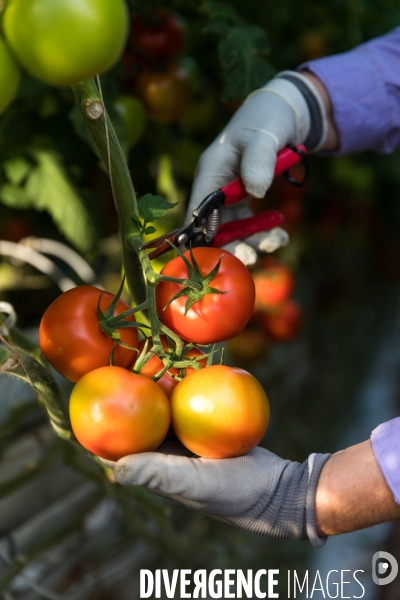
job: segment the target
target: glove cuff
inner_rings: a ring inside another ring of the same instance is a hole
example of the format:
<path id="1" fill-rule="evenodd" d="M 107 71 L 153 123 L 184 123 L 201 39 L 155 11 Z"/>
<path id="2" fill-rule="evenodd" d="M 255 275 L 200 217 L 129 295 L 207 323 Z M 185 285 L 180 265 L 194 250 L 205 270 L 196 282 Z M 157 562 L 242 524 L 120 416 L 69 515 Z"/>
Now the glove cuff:
<path id="1" fill-rule="evenodd" d="M 289 81 L 296 86 L 306 101 L 310 115 L 311 124 L 308 135 L 304 143 L 307 149 L 311 152 L 317 152 L 323 145 L 326 139 L 328 128 L 328 120 L 325 106 L 321 97 L 316 88 L 311 81 L 299 73 L 294 71 L 287 70 L 280 73 L 275 77 Z"/>
<path id="2" fill-rule="evenodd" d="M 318 481 L 323 467 L 332 454 L 311 454 L 308 459 L 308 485 L 306 499 L 306 530 L 307 536 L 313 546 L 319 548 L 323 546 L 327 541 L 327 537 L 320 537 L 317 532 L 316 515 L 316 509 L 315 500 Z"/>

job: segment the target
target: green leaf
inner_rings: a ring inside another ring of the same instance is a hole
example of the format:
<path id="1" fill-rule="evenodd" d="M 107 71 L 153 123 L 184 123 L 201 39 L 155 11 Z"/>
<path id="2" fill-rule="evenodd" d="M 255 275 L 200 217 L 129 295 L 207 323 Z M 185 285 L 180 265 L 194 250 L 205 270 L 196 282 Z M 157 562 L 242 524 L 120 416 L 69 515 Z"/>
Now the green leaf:
<path id="1" fill-rule="evenodd" d="M 220 36 L 224 36 L 229 34 L 231 27 L 228 21 L 223 18 L 216 18 L 215 20 L 211 21 L 205 30 L 206 32 L 213 33 Z"/>
<path id="2" fill-rule="evenodd" d="M 6 176 L 10 183 L 16 185 L 20 185 L 25 178 L 32 167 L 31 163 L 24 158 L 20 156 L 16 156 L 5 162 L 3 166 Z"/>
<path id="3" fill-rule="evenodd" d="M 34 150 L 33 154 L 37 161 L 37 166 L 33 168 L 28 178 L 25 190 L 32 207 L 38 210 L 45 210 L 50 213 L 56 225 L 66 238 L 70 242 L 80 251 L 85 252 L 91 248 L 95 240 L 95 230 L 84 205 L 69 179 L 57 155 L 47 150 Z"/>
<path id="4" fill-rule="evenodd" d="M 156 232 L 157 231 L 155 227 L 151 226 L 145 227 L 144 234 L 149 235 Z"/>
<path id="5" fill-rule="evenodd" d="M 149 222 L 153 222 L 161 218 L 166 215 L 169 210 L 174 207 L 178 203 L 169 203 L 161 196 L 148 193 L 141 197 L 138 203 L 138 208 L 140 217 L 142 218 L 145 224 Z"/>
<path id="6" fill-rule="evenodd" d="M 232 99 L 243 99 L 252 91 L 266 84 L 273 74 L 274 70 L 264 57 L 268 50 L 268 46 L 265 31 L 258 26 L 242 25 L 231 30 L 229 35 L 220 41 L 218 49 L 220 63 L 224 71 L 225 82 L 223 95 L 225 100 Z"/>
<path id="7" fill-rule="evenodd" d="M 31 385 L 34 389 L 40 401 L 44 406 L 48 414 L 52 426 L 58 435 L 66 439 L 73 439 L 68 410 L 66 403 L 56 382 L 47 369 L 45 368 L 31 356 L 20 350 L 7 348 L 1 345 L 2 353 L 2 373 L 22 379 Z M 7 360 L 6 351 L 10 354 Z"/>
<path id="8" fill-rule="evenodd" d="M 1 202 L 7 206 L 14 208 L 23 209 L 29 208 L 31 206 L 31 202 L 24 189 L 10 184 L 5 184 L 0 187 L 0 198 Z"/>

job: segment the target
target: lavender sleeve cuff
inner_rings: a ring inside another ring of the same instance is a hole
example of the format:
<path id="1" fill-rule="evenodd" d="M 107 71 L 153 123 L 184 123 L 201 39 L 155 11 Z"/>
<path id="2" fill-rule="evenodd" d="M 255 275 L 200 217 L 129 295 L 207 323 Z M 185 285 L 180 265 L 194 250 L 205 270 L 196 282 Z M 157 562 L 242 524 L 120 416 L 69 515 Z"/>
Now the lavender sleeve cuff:
<path id="1" fill-rule="evenodd" d="M 332 103 L 334 120 L 338 130 L 340 139 L 340 149 L 328 154 L 344 154 L 369 149 L 389 154 L 400 145 L 400 26 L 386 35 L 359 46 L 348 52 L 315 60 L 299 65 L 298 70 L 307 69 L 318 77 L 328 90 Z"/>
<path id="2" fill-rule="evenodd" d="M 378 426 L 371 434 L 371 440 L 374 453 L 380 468 L 393 494 L 396 503 L 400 505 L 400 416 L 394 419 Z"/>

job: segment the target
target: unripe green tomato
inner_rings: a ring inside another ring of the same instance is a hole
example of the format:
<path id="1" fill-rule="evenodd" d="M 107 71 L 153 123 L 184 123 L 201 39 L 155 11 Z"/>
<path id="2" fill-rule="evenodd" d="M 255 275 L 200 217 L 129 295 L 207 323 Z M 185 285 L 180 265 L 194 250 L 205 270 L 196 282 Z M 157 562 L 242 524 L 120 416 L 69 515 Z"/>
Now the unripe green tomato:
<path id="1" fill-rule="evenodd" d="M 20 83 L 20 72 L 18 67 L 7 46 L 2 38 L 0 36 L 0 114 L 5 110 L 15 97 Z"/>
<path id="2" fill-rule="evenodd" d="M 125 95 L 120 95 L 115 99 L 113 104 L 115 110 L 122 120 L 125 130 L 126 145 L 128 149 L 133 148 L 139 140 L 145 131 L 146 121 L 146 113 L 142 102 L 138 98 Z"/>
<path id="3" fill-rule="evenodd" d="M 52 85 L 69 85 L 106 71 L 115 64 L 122 52 L 125 45 L 128 29 L 128 13 L 124 0 L 9 0 L 3 18 L 4 35 L 13 52 L 21 64 L 33 77 Z"/>

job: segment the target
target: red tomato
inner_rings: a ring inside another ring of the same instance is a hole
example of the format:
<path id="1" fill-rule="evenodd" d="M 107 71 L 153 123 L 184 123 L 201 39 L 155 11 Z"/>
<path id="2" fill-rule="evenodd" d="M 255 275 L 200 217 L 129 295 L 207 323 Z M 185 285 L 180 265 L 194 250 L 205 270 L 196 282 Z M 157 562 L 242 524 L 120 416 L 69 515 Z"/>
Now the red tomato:
<path id="1" fill-rule="evenodd" d="M 288 300 L 282 305 L 273 310 L 266 312 L 260 316 L 263 328 L 266 334 L 271 338 L 277 341 L 289 341 L 296 337 L 300 331 L 303 321 L 303 314 L 300 306 L 295 300 Z"/>
<path id="2" fill-rule="evenodd" d="M 187 70 L 182 66 L 173 64 L 169 66 L 166 71 L 142 71 L 137 78 L 137 92 L 147 108 L 149 116 L 157 121 L 164 122 L 171 122 L 179 120 L 188 105 L 190 98 L 192 86 L 190 76 Z"/>
<path id="3" fill-rule="evenodd" d="M 274 262 L 267 262 L 265 267 L 255 272 L 253 276 L 256 292 L 256 297 L 255 304 L 256 310 L 261 310 L 278 305 L 285 301 L 290 295 L 293 289 L 294 283 L 294 279 L 292 273 L 289 268 L 284 265 Z"/>
<path id="4" fill-rule="evenodd" d="M 184 44 L 184 26 L 182 20 L 174 14 L 162 9 L 160 9 L 146 18 L 146 15 L 138 15 L 132 19 L 132 32 L 133 38 L 139 57 L 150 63 L 160 61 L 170 62 L 181 54 Z"/>
<path id="5" fill-rule="evenodd" d="M 168 399 L 160 387 L 146 377 L 134 374 L 120 367 L 107 366 L 94 370 L 82 377 L 73 389 L 70 399 L 70 418 L 73 431 L 79 443 L 91 452 L 105 459 L 116 460 L 130 454 L 153 451 L 157 448 L 166 436 L 170 423 L 170 407 Z"/>
<path id="6" fill-rule="evenodd" d="M 156 383 L 161 387 L 167 396 L 169 398 L 179 381 L 172 376 L 181 376 L 180 369 L 172 367 L 169 372 L 164 374 Z M 163 369 L 163 361 L 156 355 L 155 355 L 147 361 L 141 370 L 140 374 L 150 378 L 154 377 L 158 373 Z M 204 354 L 204 352 L 197 348 L 193 348 L 185 354 L 184 358 L 195 358 Z M 164 350 L 168 350 L 168 343 L 165 337 L 161 335 L 161 340 Z M 145 344 L 145 340 L 139 341 L 138 350 L 140 354 Z M 189 366 L 185 371 L 185 376 L 194 371 L 195 369 Z M 203 358 L 205 359 L 199 362 L 202 368 L 206 366 L 207 358 Z M 128 368 L 133 370 L 136 359 Z M 149 352 L 153 344 L 150 342 L 147 349 Z"/>
<path id="7" fill-rule="evenodd" d="M 60 296 L 47 308 L 42 318 L 39 331 L 39 342 L 41 350 L 48 361 L 61 375 L 74 382 L 90 371 L 110 364 L 110 358 L 114 345 L 114 340 L 101 331 L 97 310 L 97 306 L 100 298 L 100 306 L 104 314 L 114 298 L 114 295 L 91 286 L 85 285 L 71 289 Z M 117 344 L 114 354 L 114 362 L 116 366 L 127 367 L 136 352 Z M 133 327 L 116 330 L 125 344 L 136 349 L 138 342 L 137 328 Z M 114 312 L 115 317 L 130 308 L 129 305 L 120 298 Z M 134 322 L 136 318 L 132 315 L 125 320 Z"/>
<path id="8" fill-rule="evenodd" d="M 269 404 L 268 399 L 260 383 L 249 373 L 241 369 L 218 365 L 215 365 L 193 373 L 182 380 L 174 390 L 171 398 L 172 426 L 179 440 L 193 453 L 206 458 L 228 458 L 244 455 L 258 444 L 266 432 L 269 422 Z"/>
<path id="9" fill-rule="evenodd" d="M 174 300 L 166 307 L 167 303 L 182 289 L 182 285 L 170 282 L 161 281 L 156 288 L 156 299 L 158 314 L 164 324 L 179 335 L 182 339 L 196 343 L 207 344 L 223 341 L 232 338 L 242 330 L 251 317 L 254 309 L 255 292 L 253 279 L 248 271 L 241 261 L 229 252 L 218 248 L 200 247 L 193 249 L 193 254 L 202 275 L 207 276 L 222 258 L 221 264 L 218 272 L 209 286 L 226 293 L 221 294 L 209 293 L 191 307 L 185 316 L 185 306 L 188 296 L 183 296 Z M 183 279 L 188 277 L 187 267 L 181 257 L 176 257 L 162 269 L 161 275 Z M 190 252 L 186 251 L 184 256 L 191 262 Z"/>

